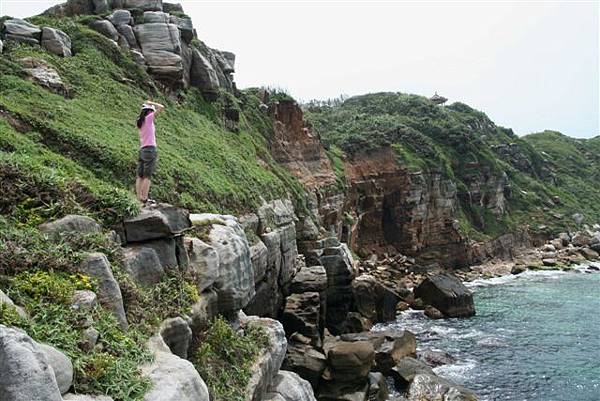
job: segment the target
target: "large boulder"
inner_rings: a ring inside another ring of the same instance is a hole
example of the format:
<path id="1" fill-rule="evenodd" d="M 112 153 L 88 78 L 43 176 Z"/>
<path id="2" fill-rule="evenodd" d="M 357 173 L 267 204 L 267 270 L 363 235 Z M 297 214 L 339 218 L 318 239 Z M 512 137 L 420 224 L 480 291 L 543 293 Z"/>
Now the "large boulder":
<path id="1" fill-rule="evenodd" d="M 397 365 L 404 357 L 411 356 L 416 356 L 416 340 L 415 336 L 412 332 L 404 330 L 399 330 L 390 329 L 383 331 L 378 331 L 348 334 L 345 334 L 340 337 L 343 341 L 367 341 L 372 344 L 375 351 L 375 365 L 373 369 L 388 375 L 393 367 Z"/>
<path id="2" fill-rule="evenodd" d="M 369 380 L 361 380 L 359 381 L 325 381 L 318 387 L 318 399 L 324 401 L 366 401 L 368 396 L 369 384 Z"/>
<path id="3" fill-rule="evenodd" d="M 27 76 L 28 80 L 47 89 L 52 92 L 68 97 L 70 92 L 66 85 L 65 85 L 57 71 L 43 60 L 29 57 L 18 60 L 23 67 L 23 71 Z"/>
<path id="4" fill-rule="evenodd" d="M 63 353 L 57 349 L 47 344 L 38 344 L 38 346 L 45 354 L 49 364 L 52 369 L 61 394 L 67 393 L 73 382 L 73 366 L 69 358 Z"/>
<path id="5" fill-rule="evenodd" d="M 177 267 L 179 265 L 177 241 L 173 238 L 165 238 L 144 242 L 143 246 L 153 249 L 157 255 L 161 265 L 164 270 Z"/>
<path id="6" fill-rule="evenodd" d="M 310 267 L 304 267 L 297 273 L 292 282 L 289 289 L 291 293 L 317 292 L 321 293 L 327 289 L 327 275 L 324 266 L 312 266 Z"/>
<path id="7" fill-rule="evenodd" d="M 276 320 L 266 318 L 250 317 L 246 317 L 241 320 L 242 328 L 250 325 L 261 327 L 267 332 L 269 340 L 267 345 L 261 354 L 254 363 L 251 372 L 253 372 L 245 391 L 245 399 L 251 401 L 262 401 L 273 379 L 281 367 L 286 353 L 287 343 L 282 325 Z"/>
<path id="8" fill-rule="evenodd" d="M 135 36 L 133 29 L 130 25 L 120 25 L 115 27 L 121 36 L 120 41 L 122 37 L 126 42 L 130 50 L 132 49 L 137 52 L 141 55 L 138 50 L 139 50 L 139 45 Z M 145 64 L 145 58 L 144 61 L 142 64 Z"/>
<path id="9" fill-rule="evenodd" d="M 300 294 L 292 294 L 286 300 L 286 304 L 281 319 L 287 335 L 289 336 L 295 333 L 301 334 L 311 339 L 312 344 L 318 347 L 321 345 L 322 328 L 320 326 L 321 318 L 320 313 L 321 302 L 319 293 L 315 292 L 308 292 Z"/>
<path id="10" fill-rule="evenodd" d="M 188 351 L 192 338 L 192 331 L 188 323 L 180 317 L 170 318 L 163 321 L 160 327 L 159 332 L 165 343 L 168 346 L 172 353 L 182 358 L 186 359 L 188 355 Z"/>
<path id="11" fill-rule="evenodd" d="M 427 364 L 412 357 L 403 357 L 398 363 L 389 373 L 394 380 L 396 387 L 401 388 L 405 388 L 408 384 L 412 382 L 415 376 L 422 373 L 434 375 L 433 371 Z"/>
<path id="12" fill-rule="evenodd" d="M 182 46 L 178 27 L 174 24 L 160 23 L 146 23 L 134 26 L 134 32 L 140 45 L 147 64 L 149 73 L 153 75 L 158 79 L 162 81 L 182 86 L 184 78 L 184 63 L 182 57 Z"/>
<path id="13" fill-rule="evenodd" d="M 171 14 L 169 21 L 172 24 L 176 25 L 179 29 L 181 36 L 185 43 L 191 43 L 195 36 L 195 32 L 191 18 L 187 17 L 178 17 Z"/>
<path id="14" fill-rule="evenodd" d="M 144 396 L 144 401 L 209 401 L 210 399 L 207 387 L 195 368 L 192 363 L 171 353 L 169 349 L 160 337 L 154 337 L 150 340 L 149 347 L 154 353 L 154 361 L 141 367 L 142 375 L 150 380 L 152 384 L 152 389 Z"/>
<path id="15" fill-rule="evenodd" d="M 65 33 L 57 29 L 46 27 L 42 28 L 41 45 L 50 52 L 54 54 L 58 55 L 62 57 L 69 57 L 72 55 L 71 48 L 71 40 L 69 36 Z"/>
<path id="16" fill-rule="evenodd" d="M 88 234 L 101 233 L 101 226 L 95 221 L 89 217 L 77 215 L 68 215 L 62 218 L 42 224 L 38 228 L 41 232 L 48 234 L 49 237 L 57 239 L 62 233 Z"/>
<path id="17" fill-rule="evenodd" d="M 287 353 L 282 367 L 283 369 L 293 371 L 297 373 L 303 378 L 309 381 L 314 388 L 317 388 L 320 379 L 327 366 L 327 360 L 326 356 L 314 347 L 310 345 L 310 340 L 304 342 L 296 341 L 290 341 L 288 345 Z"/>
<path id="18" fill-rule="evenodd" d="M 451 401 L 477 401 L 476 395 L 468 389 L 431 374 L 417 374 L 413 379 L 408 391 L 407 400 L 410 401 L 436 400 Z"/>
<path id="19" fill-rule="evenodd" d="M 169 14 L 159 11 L 147 11 L 143 13 L 144 23 L 169 23 Z"/>
<path id="20" fill-rule="evenodd" d="M 198 49 L 193 49 L 191 71 L 190 70 L 191 80 L 191 84 L 201 90 L 204 95 L 210 98 L 218 92 L 220 85 L 217 73 L 207 57 Z"/>
<path id="21" fill-rule="evenodd" d="M 244 308 L 255 295 L 254 274 L 251 262 L 250 249 L 244 231 L 237 221 L 233 219 L 226 219 L 224 224 L 214 224 L 209 235 L 210 242 L 219 256 L 219 276 L 215 282 L 218 298 L 219 312 L 224 313 L 230 313 Z"/>
<path id="22" fill-rule="evenodd" d="M 313 390 L 310 384 L 295 373 L 283 370 L 280 370 L 278 374 L 274 377 L 264 401 L 316 401 Z"/>
<path id="23" fill-rule="evenodd" d="M 121 328 L 126 330 L 128 326 L 124 309 L 122 295 L 118 283 L 113 276 L 109 261 L 105 255 L 101 253 L 89 253 L 79 265 L 79 269 L 82 273 L 87 275 L 96 280 L 98 287 L 98 298 L 102 306 L 111 311 L 117 319 Z"/>
<path id="24" fill-rule="evenodd" d="M 328 367 L 324 374 L 326 380 L 344 382 L 359 382 L 366 379 L 374 363 L 375 352 L 372 344 L 367 341 L 358 341 L 354 342 L 338 341 L 329 348 L 327 350 Z"/>
<path id="25" fill-rule="evenodd" d="M 455 276 L 446 273 L 429 276 L 414 289 L 415 298 L 421 298 L 425 304 L 432 305 L 446 316 L 451 317 L 465 317 L 475 315 L 475 310 L 472 292 Z"/>
<path id="26" fill-rule="evenodd" d="M 94 20 L 89 23 L 89 27 L 94 30 L 98 32 L 104 36 L 116 42 L 117 42 L 119 38 L 119 34 L 114 25 L 108 20 Z"/>
<path id="27" fill-rule="evenodd" d="M 355 307 L 359 313 L 373 322 L 385 322 L 394 320 L 396 316 L 396 307 L 401 298 L 395 292 L 381 284 L 376 278 L 370 275 L 363 275 L 356 278 L 352 283 L 352 288 L 354 297 Z"/>
<path id="28" fill-rule="evenodd" d="M 133 246 L 124 248 L 123 255 L 123 266 L 125 271 L 133 278 L 136 283 L 147 286 L 155 284 L 161 281 L 165 273 L 157 252 L 152 248 L 144 246 Z"/>
<path id="29" fill-rule="evenodd" d="M 188 210 L 183 209 L 162 203 L 160 204 L 144 208 L 138 216 L 124 220 L 123 226 L 127 242 L 140 242 L 162 238 L 166 238 L 181 234 L 185 230 L 191 227 Z"/>
<path id="30" fill-rule="evenodd" d="M 0 325 L 0 401 L 30 401 L 34 400 L 55 401 L 62 401 L 61 393 L 55 378 L 54 373 L 43 350 L 23 331 Z"/>
<path id="31" fill-rule="evenodd" d="M 106 18 L 117 28 L 124 25 L 133 25 L 133 19 L 129 10 L 116 10 Z"/>
<path id="32" fill-rule="evenodd" d="M 219 275 L 219 265 L 220 263 L 219 256 L 216 250 L 211 246 L 197 238 L 190 238 L 186 237 L 184 240 L 185 249 L 189 257 L 188 269 L 196 280 L 198 291 L 201 292 L 213 285 Z"/>
<path id="33" fill-rule="evenodd" d="M 3 22 L 4 29 L 3 32 L 5 40 L 10 40 L 34 44 L 39 44 L 42 32 L 39 27 L 24 20 L 15 18 L 16 19 L 10 19 Z"/>
<path id="34" fill-rule="evenodd" d="M 162 11 L 163 7 L 162 0 L 124 0 L 123 5 L 124 8 L 131 9 L 136 8 L 141 9 L 145 11 Z"/>

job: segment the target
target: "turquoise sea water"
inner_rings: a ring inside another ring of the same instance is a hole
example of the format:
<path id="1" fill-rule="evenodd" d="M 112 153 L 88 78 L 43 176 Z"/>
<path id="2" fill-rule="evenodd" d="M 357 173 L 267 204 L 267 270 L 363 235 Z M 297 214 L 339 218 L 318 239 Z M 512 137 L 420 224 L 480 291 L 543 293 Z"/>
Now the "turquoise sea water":
<path id="1" fill-rule="evenodd" d="M 473 282 L 469 284 L 474 293 L 477 313 L 475 317 L 463 319 L 431 320 L 416 311 L 403 312 L 392 326 L 413 330 L 417 336 L 419 349 L 432 348 L 446 351 L 458 360 L 455 364 L 438 367 L 434 370 L 439 375 L 464 385 L 477 393 L 481 400 L 556 401 L 600 401 L 600 274 L 581 272 L 527 272 L 520 275 Z"/>

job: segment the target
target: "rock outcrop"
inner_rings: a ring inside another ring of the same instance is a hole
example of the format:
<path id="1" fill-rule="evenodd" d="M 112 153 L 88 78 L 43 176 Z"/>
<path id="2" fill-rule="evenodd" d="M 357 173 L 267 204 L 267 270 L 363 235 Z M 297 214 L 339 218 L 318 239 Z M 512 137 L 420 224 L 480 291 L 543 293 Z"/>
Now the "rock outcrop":
<path id="1" fill-rule="evenodd" d="M 33 400 L 62 401 L 61 392 L 55 378 L 54 372 L 44 351 L 26 334 L 21 330 L 9 328 L 0 324 L 0 373 L 0 399 L 4 401 L 29 401 Z"/>
<path id="2" fill-rule="evenodd" d="M 446 316 L 451 317 L 463 317 L 475 315 L 475 309 L 472 294 L 457 277 L 446 273 L 434 275 L 427 277 L 419 286 L 414 289 L 414 294 L 416 298 L 421 298 L 426 305 L 432 305 Z"/>
<path id="3" fill-rule="evenodd" d="M 154 337 L 149 344 L 149 348 L 154 354 L 154 361 L 141 367 L 142 374 L 150 380 L 152 384 L 152 389 L 144 396 L 144 401 L 209 401 L 209 394 L 206 385 L 192 364 L 192 363 L 171 353 L 169 349 L 160 337 Z"/>

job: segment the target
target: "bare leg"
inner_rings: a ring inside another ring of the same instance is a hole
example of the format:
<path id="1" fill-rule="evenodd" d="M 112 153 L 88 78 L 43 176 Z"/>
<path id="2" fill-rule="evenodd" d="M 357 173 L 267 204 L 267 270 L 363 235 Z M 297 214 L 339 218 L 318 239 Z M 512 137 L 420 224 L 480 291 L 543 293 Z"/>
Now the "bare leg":
<path id="1" fill-rule="evenodd" d="M 151 182 L 149 178 L 143 178 L 142 181 L 141 186 L 142 190 L 143 200 L 147 200 L 148 198 L 149 191 Z"/>
<path id="2" fill-rule="evenodd" d="M 142 201 L 143 197 L 142 196 L 142 178 L 138 177 L 137 176 L 135 188 L 136 188 L 136 195 L 138 200 L 141 201 Z"/>

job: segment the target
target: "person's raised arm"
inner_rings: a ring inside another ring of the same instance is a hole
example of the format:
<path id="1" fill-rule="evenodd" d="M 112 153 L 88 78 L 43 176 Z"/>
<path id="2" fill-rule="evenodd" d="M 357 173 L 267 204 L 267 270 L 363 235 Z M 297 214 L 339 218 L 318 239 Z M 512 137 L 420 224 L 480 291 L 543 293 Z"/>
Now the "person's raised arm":
<path id="1" fill-rule="evenodd" d="M 159 103 L 154 102 L 149 100 L 147 100 L 146 103 L 150 104 L 156 107 L 156 109 L 155 114 L 159 114 L 164 110 L 165 106 Z"/>

